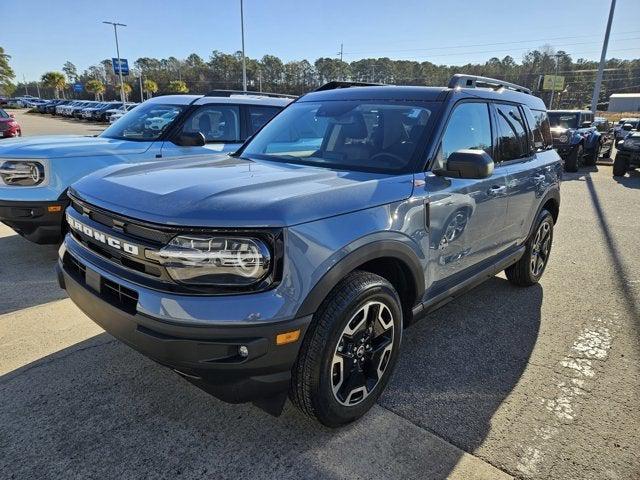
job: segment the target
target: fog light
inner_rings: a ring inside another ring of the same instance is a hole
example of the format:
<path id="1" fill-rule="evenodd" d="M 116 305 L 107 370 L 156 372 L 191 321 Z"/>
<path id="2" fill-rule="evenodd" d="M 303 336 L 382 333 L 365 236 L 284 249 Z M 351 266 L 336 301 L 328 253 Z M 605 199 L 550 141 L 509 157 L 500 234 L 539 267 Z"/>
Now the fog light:
<path id="1" fill-rule="evenodd" d="M 249 353 L 248 347 L 244 345 L 242 345 L 238 347 L 238 353 L 240 356 L 245 358 L 248 357 Z"/>

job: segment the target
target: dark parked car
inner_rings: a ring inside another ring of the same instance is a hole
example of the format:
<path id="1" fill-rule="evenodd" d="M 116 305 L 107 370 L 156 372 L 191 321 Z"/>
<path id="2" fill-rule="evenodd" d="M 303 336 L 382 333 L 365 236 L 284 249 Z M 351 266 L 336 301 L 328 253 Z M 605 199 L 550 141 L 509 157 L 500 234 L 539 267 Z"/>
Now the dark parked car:
<path id="1" fill-rule="evenodd" d="M 630 131 L 634 130 L 638 130 L 640 123 L 640 118 L 624 118 L 620 119 L 613 129 L 614 139 L 615 145 L 617 146 L 619 141 L 623 139 Z M 627 126 L 625 129 L 625 124 Z"/>
<path id="2" fill-rule="evenodd" d="M 332 428 L 353 421 L 373 406 L 390 378 L 399 356 L 404 327 L 502 270 L 516 287 L 536 285 L 547 266 L 560 199 L 561 159 L 553 149 L 545 104 L 524 87 L 486 78 L 456 74 L 447 87 L 369 86 L 335 81 L 294 101 L 233 154 L 153 164 L 114 166 L 85 177 L 70 188 L 71 206 L 65 211 L 70 230 L 59 251 L 59 282 L 79 308 L 108 332 L 208 392 L 228 402 L 251 402 L 277 415 L 288 396 L 305 413 Z"/>
<path id="3" fill-rule="evenodd" d="M 570 110 L 549 110 L 548 114 L 554 146 L 565 162 L 565 171 L 570 172 L 575 172 L 584 165 L 595 165 L 600 154 L 603 140 L 602 134 L 593 125 L 593 115 L 590 111 Z"/>
<path id="4" fill-rule="evenodd" d="M 631 132 L 622 140 L 618 143 L 616 155 L 614 160 L 613 171 L 613 176 L 624 176 L 627 171 L 640 167 L 640 132 Z"/>

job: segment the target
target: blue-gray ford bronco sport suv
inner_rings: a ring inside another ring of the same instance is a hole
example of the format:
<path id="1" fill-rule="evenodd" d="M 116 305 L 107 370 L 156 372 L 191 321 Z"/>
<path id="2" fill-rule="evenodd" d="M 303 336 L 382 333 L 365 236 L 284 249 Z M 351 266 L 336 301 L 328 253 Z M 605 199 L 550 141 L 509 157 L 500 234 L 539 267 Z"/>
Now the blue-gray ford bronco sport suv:
<path id="1" fill-rule="evenodd" d="M 76 304 L 108 333 L 226 402 L 251 402 L 277 416 L 288 396 L 304 412 L 332 428 L 355 420 L 372 406 L 388 382 L 398 358 L 404 327 L 502 270 L 515 286 L 531 286 L 540 280 L 548 261 L 559 208 L 560 157 L 553 149 L 545 105 L 525 88 L 488 78 L 456 74 L 446 88 L 365 85 L 335 81 L 294 101 L 233 154 L 225 157 L 207 157 L 156 164 L 114 166 L 76 182 L 69 191 L 71 203 L 66 213 L 70 229 L 59 252 L 59 282 Z"/>

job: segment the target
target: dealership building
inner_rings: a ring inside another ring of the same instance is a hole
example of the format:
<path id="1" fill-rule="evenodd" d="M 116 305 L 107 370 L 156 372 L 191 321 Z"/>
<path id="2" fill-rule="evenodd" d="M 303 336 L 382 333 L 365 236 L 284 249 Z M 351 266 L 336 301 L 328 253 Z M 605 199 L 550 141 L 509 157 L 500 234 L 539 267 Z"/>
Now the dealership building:
<path id="1" fill-rule="evenodd" d="M 631 112 L 640 111 L 640 93 L 617 93 L 610 96 L 608 111 L 610 112 Z"/>

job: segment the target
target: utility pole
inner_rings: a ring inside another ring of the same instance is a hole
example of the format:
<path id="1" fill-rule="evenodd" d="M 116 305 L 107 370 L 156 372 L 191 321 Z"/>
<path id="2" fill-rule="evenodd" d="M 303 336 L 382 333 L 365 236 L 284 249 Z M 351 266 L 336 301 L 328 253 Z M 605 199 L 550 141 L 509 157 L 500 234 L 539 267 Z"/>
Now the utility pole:
<path id="1" fill-rule="evenodd" d="M 139 78 L 139 82 L 141 99 L 141 103 L 144 102 L 144 93 L 143 86 L 142 73 L 140 73 Z"/>
<path id="2" fill-rule="evenodd" d="M 340 46 L 340 52 L 339 50 L 340 60 L 342 63 L 343 59 L 343 43 L 341 43 Z"/>
<path id="3" fill-rule="evenodd" d="M 37 93 L 38 98 L 41 98 L 40 95 L 39 83 L 40 82 L 36 81 L 36 85 Z"/>
<path id="4" fill-rule="evenodd" d="M 599 100 L 601 86 L 604 68 L 606 61 L 606 56 L 614 12 L 615 8 L 616 0 L 611 0 L 610 10 L 604 39 L 602 49 L 600 61 L 594 87 L 591 105 L 591 110 L 594 115 L 596 114 L 598 100 Z"/>
<path id="5" fill-rule="evenodd" d="M 25 91 L 25 95 L 28 95 L 28 91 L 27 86 L 26 77 L 23 73 L 23 83 Z"/>
<path id="6" fill-rule="evenodd" d="M 126 25 L 124 24 L 106 21 L 104 21 L 101 23 L 113 25 L 114 29 L 115 38 L 117 55 L 118 67 L 119 77 L 120 81 L 121 95 L 121 100 L 124 109 L 125 103 L 125 93 L 124 88 L 123 79 L 119 49 L 118 37 L 117 32 L 117 27 L 119 26 L 126 27 Z"/>
<path id="7" fill-rule="evenodd" d="M 555 94 L 556 81 L 558 72 L 559 54 L 554 54 L 555 60 L 555 68 L 553 80 L 552 84 L 552 88 L 550 101 L 549 110 L 553 109 L 554 94 Z"/>
<path id="8" fill-rule="evenodd" d="M 258 69 L 259 83 L 259 92 L 262 92 L 262 74 L 261 69 Z"/>
<path id="9" fill-rule="evenodd" d="M 241 25 L 242 47 L 242 62 L 243 84 L 243 91 L 247 93 L 247 84 L 246 65 L 245 50 L 244 27 L 243 4 L 243 0 L 240 0 Z"/>

